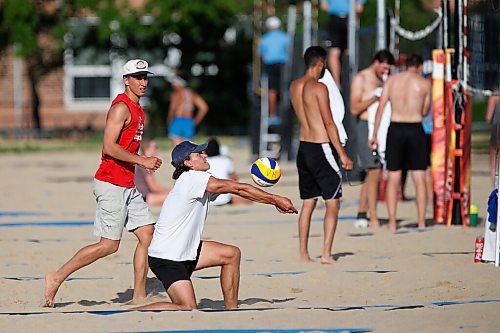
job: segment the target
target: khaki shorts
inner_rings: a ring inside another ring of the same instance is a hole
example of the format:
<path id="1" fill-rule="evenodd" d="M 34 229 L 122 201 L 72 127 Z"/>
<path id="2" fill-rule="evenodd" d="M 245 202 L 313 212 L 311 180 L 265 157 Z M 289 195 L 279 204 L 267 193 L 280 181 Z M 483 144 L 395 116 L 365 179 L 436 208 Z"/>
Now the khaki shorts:
<path id="1" fill-rule="evenodd" d="M 128 188 L 115 185 L 94 179 L 93 189 L 97 204 L 94 225 L 94 235 L 113 240 L 121 240 L 124 227 L 129 231 L 133 231 L 139 227 L 156 223 L 149 208 L 136 188 Z"/>

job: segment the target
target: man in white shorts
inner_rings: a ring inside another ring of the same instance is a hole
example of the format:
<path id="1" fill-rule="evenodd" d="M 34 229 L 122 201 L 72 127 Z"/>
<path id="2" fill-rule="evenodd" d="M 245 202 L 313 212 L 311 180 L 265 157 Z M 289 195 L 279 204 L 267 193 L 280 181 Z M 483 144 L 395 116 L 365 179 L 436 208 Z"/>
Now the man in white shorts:
<path id="1" fill-rule="evenodd" d="M 148 82 L 148 63 L 140 59 L 127 61 L 123 68 L 123 81 L 126 89 L 114 99 L 108 112 L 104 133 L 104 139 L 100 166 L 95 175 L 94 184 L 94 193 L 97 203 L 96 214 L 94 224 L 94 234 L 100 237 L 99 242 L 83 247 L 66 263 L 55 272 L 46 273 L 45 281 L 44 306 L 55 307 L 55 296 L 60 286 L 66 278 L 76 271 L 92 263 L 117 251 L 124 228 L 133 233 L 139 241 L 134 254 L 134 286 L 133 301 L 138 302 L 146 297 L 145 284 L 148 269 L 147 260 L 147 249 L 152 238 L 154 219 L 142 196 L 135 187 L 134 182 L 135 164 L 148 170 L 155 171 L 161 166 L 162 161 L 154 156 L 149 157 L 137 155 L 143 135 L 145 114 L 139 103 L 140 97 L 145 95 Z"/>
<path id="2" fill-rule="evenodd" d="M 173 178 L 177 181 L 163 204 L 159 218 L 156 224 L 152 241 L 148 251 L 150 268 L 164 286 L 171 302 L 158 302 L 136 308 L 139 310 L 192 310 L 198 306 L 190 277 L 193 271 L 205 268 L 221 266 L 220 279 L 225 307 L 235 309 L 238 305 L 238 295 L 240 275 L 240 249 L 234 246 L 213 241 L 201 240 L 204 224 L 208 214 L 209 202 L 215 199 L 218 194 L 229 193 L 241 196 L 252 201 L 274 205 L 279 212 L 293 214 L 298 213 L 290 199 L 263 191 L 251 185 L 214 177 L 206 171 L 210 168 L 205 151 L 207 144 L 198 145 L 188 141 L 183 141 L 172 150 L 172 164 L 175 168 Z"/>

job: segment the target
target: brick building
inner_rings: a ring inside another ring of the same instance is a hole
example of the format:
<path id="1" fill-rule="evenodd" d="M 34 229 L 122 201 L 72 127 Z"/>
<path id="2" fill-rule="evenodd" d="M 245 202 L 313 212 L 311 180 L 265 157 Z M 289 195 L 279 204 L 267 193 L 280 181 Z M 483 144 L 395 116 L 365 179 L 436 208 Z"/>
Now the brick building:
<path id="1" fill-rule="evenodd" d="M 70 19 L 71 32 L 64 37 L 68 46 L 64 51 L 64 66 L 43 77 L 38 87 L 40 102 L 40 115 L 42 128 L 47 130 L 58 129 L 97 129 L 104 128 L 106 113 L 113 98 L 123 90 L 121 67 L 127 59 L 140 58 L 146 59 L 157 77 L 168 76 L 172 70 L 164 64 L 165 54 L 161 41 L 156 44 L 162 51 L 147 49 L 134 49 L 133 42 L 126 41 L 124 46 L 120 44 L 121 40 L 111 40 L 107 47 L 95 47 L 91 41 L 98 18 L 89 16 Z M 33 94 L 27 74 L 27 65 L 23 59 L 15 57 L 13 49 L 9 49 L 0 58 L 0 129 L 0 133 L 10 133 L 15 129 L 33 129 L 32 108 Z M 140 8 L 147 0 L 127 0 L 133 8 Z M 144 105 L 148 105 L 148 97 L 140 101 Z"/>

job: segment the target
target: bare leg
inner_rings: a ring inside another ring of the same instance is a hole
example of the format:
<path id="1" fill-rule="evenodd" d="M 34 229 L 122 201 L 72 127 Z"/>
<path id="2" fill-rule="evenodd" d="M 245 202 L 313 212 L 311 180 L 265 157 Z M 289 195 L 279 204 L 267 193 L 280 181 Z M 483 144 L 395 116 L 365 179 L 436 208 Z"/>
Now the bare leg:
<path id="1" fill-rule="evenodd" d="M 341 70 L 341 58 L 342 54 L 341 49 L 333 47 L 329 49 L 328 58 L 328 66 L 331 73 L 338 87 L 340 88 L 341 80 L 340 82 Z"/>
<path id="2" fill-rule="evenodd" d="M 46 274 L 45 279 L 44 305 L 48 307 L 54 307 L 55 305 L 54 299 L 60 286 L 67 277 L 79 269 L 88 265 L 101 258 L 109 255 L 117 251 L 119 246 L 120 240 L 110 240 L 101 237 L 100 241 L 98 243 L 92 244 L 82 248 L 67 262 L 55 272 L 50 272 Z"/>
<path id="3" fill-rule="evenodd" d="M 202 248 L 196 270 L 217 266 L 221 266 L 221 274 L 220 281 L 223 294 L 225 307 L 228 309 L 238 307 L 238 298 L 240 275 L 240 268 L 241 254 L 240 249 L 234 246 L 212 241 L 203 241 Z"/>
<path id="4" fill-rule="evenodd" d="M 269 113 L 269 117 L 277 117 L 278 113 L 277 114 L 277 110 L 278 92 L 274 89 L 270 89 L 268 92 Z"/>
<path id="5" fill-rule="evenodd" d="M 396 218 L 396 214 L 398 195 L 398 190 L 400 186 L 402 171 L 398 170 L 399 171 L 389 171 L 388 174 L 387 190 L 386 195 L 387 204 L 389 217 L 389 228 L 391 232 L 396 232 L 397 228 Z"/>
<path id="6" fill-rule="evenodd" d="M 378 184 L 381 173 L 381 169 L 369 169 L 367 173 L 366 179 L 367 193 L 367 197 L 368 207 L 370 222 L 370 227 L 378 228 L 380 226 L 378 218 L 377 210 L 378 194 Z"/>
<path id="7" fill-rule="evenodd" d="M 157 302 L 150 304 L 134 308 L 136 310 L 191 310 L 196 309 L 197 305 L 194 291 L 191 280 L 180 280 L 175 282 L 168 288 L 167 293 L 173 302 Z"/>
<path id="8" fill-rule="evenodd" d="M 311 218 L 312 214 L 317 202 L 317 199 L 309 199 L 303 200 L 303 204 L 299 216 L 299 255 L 300 261 L 304 263 L 313 262 L 309 255 L 308 248 L 308 240 L 310 228 Z"/>
<path id="9" fill-rule="evenodd" d="M 433 189 L 432 170 L 431 167 L 428 167 L 425 172 L 426 194 L 427 192 L 427 202 L 432 206 L 434 202 L 433 198 L 434 194 Z"/>
<path id="10" fill-rule="evenodd" d="M 196 270 L 210 267 L 221 266 L 221 285 L 226 309 L 237 308 L 238 304 L 238 297 L 240 274 L 240 267 L 241 253 L 239 248 L 233 246 L 212 241 L 203 241 L 202 247 Z M 197 308 L 196 298 L 191 281 L 187 280 L 182 280 L 174 282 L 168 289 L 167 292 L 172 302 L 158 302 L 136 308 L 138 310 L 191 310 Z"/>
<path id="11" fill-rule="evenodd" d="M 362 184 L 360 192 L 359 203 L 358 212 L 368 212 L 368 202 L 367 187 L 367 183 L 365 178 L 365 182 Z"/>
<path id="12" fill-rule="evenodd" d="M 425 215 L 427 203 L 426 195 L 425 174 L 425 170 L 414 170 L 410 172 L 412 172 L 412 176 L 415 187 L 416 194 L 416 198 L 418 217 L 418 228 L 423 229 L 426 227 L 425 222 Z"/>
<path id="13" fill-rule="evenodd" d="M 184 141 L 183 138 L 175 137 L 176 138 L 171 138 L 172 143 L 172 147 L 174 147 L 180 143 Z"/>
<path id="14" fill-rule="evenodd" d="M 134 235 L 137 237 L 138 241 L 134 255 L 133 261 L 134 263 L 134 285 L 133 298 L 132 302 L 136 303 L 142 301 L 146 296 L 146 291 L 145 287 L 147 274 L 148 270 L 148 254 L 147 250 L 151 242 L 154 230 L 154 225 L 147 225 L 138 228 L 133 231 Z"/>
<path id="15" fill-rule="evenodd" d="M 496 156 L 496 151 L 495 147 L 490 147 L 489 152 L 490 170 L 490 175 L 491 183 L 494 187 L 495 186 L 495 182 Z"/>
<path id="16" fill-rule="evenodd" d="M 331 256 L 332 249 L 334 237 L 336 231 L 338 214 L 340 205 L 339 199 L 330 199 L 325 201 L 326 209 L 324 220 L 324 239 L 323 252 L 321 258 L 321 264 L 332 264 L 333 260 Z"/>

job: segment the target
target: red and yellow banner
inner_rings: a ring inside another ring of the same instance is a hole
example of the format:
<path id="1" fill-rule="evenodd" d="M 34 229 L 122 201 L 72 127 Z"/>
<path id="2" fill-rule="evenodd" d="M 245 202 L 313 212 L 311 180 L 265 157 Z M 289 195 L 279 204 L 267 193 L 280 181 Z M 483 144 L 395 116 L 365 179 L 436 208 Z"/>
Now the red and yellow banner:
<path id="1" fill-rule="evenodd" d="M 445 198 L 445 165 L 447 145 L 446 115 L 444 91 L 445 67 L 446 62 L 444 50 L 437 49 L 433 51 L 432 98 L 433 126 L 431 152 L 431 163 L 434 195 L 435 199 L 434 218 L 434 223 L 443 223 L 445 215 Z"/>

